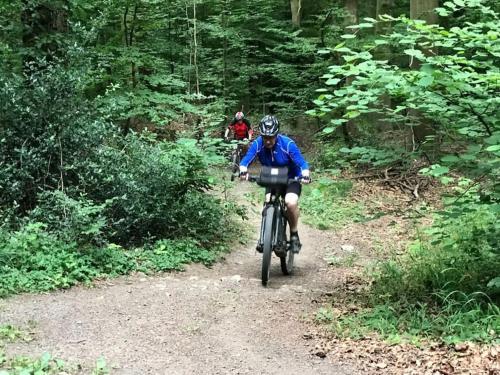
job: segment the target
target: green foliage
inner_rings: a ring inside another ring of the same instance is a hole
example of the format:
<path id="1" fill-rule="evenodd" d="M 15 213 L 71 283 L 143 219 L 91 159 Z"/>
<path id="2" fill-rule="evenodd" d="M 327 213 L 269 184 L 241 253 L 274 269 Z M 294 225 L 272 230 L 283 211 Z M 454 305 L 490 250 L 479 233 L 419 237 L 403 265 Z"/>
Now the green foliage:
<path id="1" fill-rule="evenodd" d="M 92 372 L 92 375 L 106 375 L 110 373 L 105 360 L 103 357 L 101 357 L 96 361 L 96 365 Z"/>
<path id="2" fill-rule="evenodd" d="M 186 240 L 184 241 L 160 240 L 154 244 L 151 248 L 144 251 L 138 256 L 139 268 L 145 271 L 155 271 L 182 270 L 185 263 L 198 262 L 206 265 L 210 265 L 216 260 L 217 253 L 208 250 L 200 249 L 195 242 Z"/>
<path id="3" fill-rule="evenodd" d="M 10 325 L 3 325 L 1 326 L 0 327 L 0 342 L 5 341 L 14 341 L 19 339 L 23 339 L 25 337 L 25 333 L 18 327 Z"/>
<path id="4" fill-rule="evenodd" d="M 4 358 L 4 363 L 0 362 L 0 374 L 24 375 L 25 374 L 38 374 L 42 375 L 59 374 L 67 370 L 66 364 L 62 361 L 54 358 L 48 353 L 44 353 L 41 357 L 35 359 L 23 356 L 19 356 L 12 358 Z M 3 372 L 4 368 L 6 372 Z"/>
<path id="5" fill-rule="evenodd" d="M 363 217 L 363 206 L 358 203 L 354 203 L 348 199 L 348 194 L 352 187 L 352 182 L 344 180 L 334 180 L 324 177 L 319 179 L 313 185 L 304 187 L 304 193 L 301 199 L 301 209 L 305 216 L 304 221 L 320 229 L 338 228 L 354 221 L 360 221 Z"/>
<path id="6" fill-rule="evenodd" d="M 454 204 L 436 216 L 433 225 L 422 233 L 419 240 L 412 244 L 408 253 L 397 258 L 381 262 L 372 276 L 374 278 L 368 299 L 371 307 L 354 317 L 343 316 L 339 321 L 336 329 L 340 332 L 360 337 L 372 329 L 387 337 L 403 335 L 438 338 L 448 343 L 465 340 L 484 341 L 488 342 L 497 340 L 500 329 L 499 309 L 500 299 L 500 289 L 497 284 L 500 266 L 499 248 L 500 228 L 497 214 L 491 211 L 491 205 L 469 202 L 465 204 Z"/>
<path id="7" fill-rule="evenodd" d="M 345 155 L 347 160 L 351 161 L 351 163 L 355 163 L 372 165 L 378 167 L 382 167 L 391 165 L 397 163 L 399 164 L 401 160 L 403 154 L 402 150 L 382 149 L 378 149 L 371 147 L 358 147 L 348 148 L 344 147 L 339 150 L 340 153 Z"/>
<path id="8" fill-rule="evenodd" d="M 439 25 L 427 25 L 425 21 L 386 15 L 377 19 L 365 18 L 355 34 L 345 35 L 346 40 L 330 49 L 344 61 L 330 66 L 324 75 L 325 85 L 315 103 L 316 109 L 310 112 L 330 121 L 323 131 L 326 148 L 336 129 L 350 122 L 359 128 L 358 147 L 342 148 L 334 144 L 322 155 L 324 167 L 345 167 L 349 165 L 383 167 L 396 163 L 403 167 L 416 157 L 425 156 L 430 164 L 419 172 L 455 186 L 455 194 L 445 199 L 445 208 L 436 214 L 433 223 L 411 247 L 408 254 L 381 263 L 373 276 L 374 281 L 368 296 L 368 309 L 353 317 L 345 316 L 338 320 L 338 332 L 349 332 L 361 336 L 374 329 L 386 337 L 404 334 L 439 337 L 447 342 L 469 339 L 483 341 L 496 341 L 499 330 L 498 309 L 500 294 L 498 286 L 500 263 L 500 228 L 498 224 L 500 156 L 499 151 L 500 118 L 498 112 L 500 40 L 498 33 L 498 6 L 488 1 L 465 0 L 458 2 L 447 2 L 436 11 L 445 18 Z M 371 37 L 369 30 L 374 27 L 380 28 L 390 24 L 385 34 Z M 397 144 L 391 134 L 399 134 L 401 138 Z M 460 22 L 450 16 L 461 18 Z"/>
<path id="9" fill-rule="evenodd" d="M 102 243 L 105 236 L 104 230 L 108 221 L 104 215 L 105 204 L 97 205 L 92 201 L 82 196 L 76 200 L 59 190 L 54 191 L 47 191 L 40 193 L 38 197 L 39 204 L 30 212 L 29 217 L 32 222 L 42 222 L 47 225 L 47 230 L 55 234 L 61 239 L 67 242 L 76 241 L 82 245 L 94 243 L 95 244 Z"/>
<path id="10" fill-rule="evenodd" d="M 344 315 L 336 316 L 330 311 L 331 322 L 330 327 L 335 334 L 340 337 L 350 337 L 361 340 L 372 332 L 376 332 L 384 339 L 394 344 L 408 342 L 417 345 L 424 339 L 434 340 L 438 338 L 447 344 L 457 343 L 463 341 L 498 342 L 498 334 L 500 327 L 500 311 L 497 306 L 490 304 L 485 307 L 472 302 L 466 305 L 460 304 L 449 304 L 440 309 L 430 309 L 425 304 L 409 305 L 394 302 L 363 309 L 354 315 Z"/>
<path id="11" fill-rule="evenodd" d="M 411 127 L 430 123 L 434 132 L 445 138 L 483 144 L 487 138 L 494 142 L 495 133 L 500 129 L 497 113 L 498 101 L 498 64 L 500 44 L 496 29 L 499 17 L 493 10 L 482 5 L 480 1 L 467 2 L 466 10 L 480 9 L 483 13 L 483 18 L 475 23 L 467 23 L 461 27 L 455 26 L 449 29 L 435 25 L 426 25 L 424 21 L 408 19 L 404 15 L 397 18 L 385 16 L 378 20 L 368 20 L 374 25 L 389 22 L 393 24 L 392 33 L 380 37 L 379 42 L 369 40 L 365 43 L 339 44 L 333 50 L 341 54 L 345 64 L 331 65 L 328 73 L 323 76 L 327 88 L 315 102 L 318 107 L 317 115 L 333 114 L 337 117 L 323 130 L 328 133 L 349 120 L 365 117 L 390 119 L 392 123 L 397 123 Z M 489 173 L 498 168 L 491 155 L 479 149 L 477 157 L 469 161 Z M 392 60 L 377 60 L 377 51 L 384 43 L 391 46 Z M 386 106 L 383 101 L 390 97 L 396 105 Z M 348 85 L 338 86 L 347 80 L 353 81 Z M 429 144 L 435 144 L 436 138 L 427 140 Z M 495 147 L 491 147 L 489 152 L 495 152 Z M 410 62 L 408 67 L 402 61 Z M 453 6 L 448 1 L 445 6 Z"/>
<path id="12" fill-rule="evenodd" d="M 80 282 L 89 283 L 96 277 L 107 276 L 116 276 L 129 273 L 133 271 L 152 272 L 174 270 L 182 270 L 182 265 L 193 262 L 201 262 L 208 265 L 215 261 L 219 249 L 208 250 L 200 247 L 199 243 L 192 240 L 162 240 L 149 247 L 128 251 L 117 245 L 111 244 L 106 246 L 81 248 L 74 242 L 66 242 L 61 240 L 54 235 L 46 232 L 46 225 L 39 223 L 29 223 L 16 232 L 0 230 L 0 272 L 3 276 L 0 280 L 0 297 L 4 297 L 14 293 L 47 291 L 59 288 L 67 288 Z"/>
<path id="13" fill-rule="evenodd" d="M 94 161 L 84 166 L 80 173 L 81 181 L 92 191 L 87 195 L 97 202 L 108 202 L 103 212 L 109 220 L 110 239 L 118 243 L 137 242 L 149 237 L 158 238 L 167 237 L 190 236 L 208 243 L 221 238 L 218 229 L 226 218 L 218 199 L 206 195 L 204 191 L 212 186 L 207 172 L 208 166 L 203 153 L 196 147 L 196 143 L 170 143 L 152 142 L 132 134 L 127 137 L 121 144 L 101 148 Z"/>

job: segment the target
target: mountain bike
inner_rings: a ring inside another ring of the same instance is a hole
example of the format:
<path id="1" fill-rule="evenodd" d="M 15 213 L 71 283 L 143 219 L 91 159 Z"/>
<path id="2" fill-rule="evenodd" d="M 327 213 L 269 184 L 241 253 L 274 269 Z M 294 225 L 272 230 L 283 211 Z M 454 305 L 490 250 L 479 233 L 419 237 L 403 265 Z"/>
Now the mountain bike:
<path id="1" fill-rule="evenodd" d="M 272 254 L 274 252 L 276 256 L 280 258 L 280 263 L 283 274 L 288 275 L 292 274 L 294 263 L 294 253 L 291 251 L 287 233 L 287 226 L 288 222 L 286 214 L 287 209 L 284 200 L 284 195 L 288 184 L 297 180 L 288 178 L 288 168 L 284 167 L 280 168 L 262 166 L 260 175 L 249 175 L 248 180 L 254 182 L 267 189 L 267 193 L 270 193 L 270 199 L 265 202 L 262 214 L 262 218 L 258 248 L 263 254 L 261 275 L 262 283 L 266 287 L 269 280 Z"/>
<path id="2" fill-rule="evenodd" d="M 237 141 L 236 147 L 235 147 L 231 153 L 230 157 L 231 175 L 231 180 L 232 182 L 237 175 L 238 170 L 239 172 L 239 165 L 241 161 L 243 154 L 243 146 L 248 141 Z"/>

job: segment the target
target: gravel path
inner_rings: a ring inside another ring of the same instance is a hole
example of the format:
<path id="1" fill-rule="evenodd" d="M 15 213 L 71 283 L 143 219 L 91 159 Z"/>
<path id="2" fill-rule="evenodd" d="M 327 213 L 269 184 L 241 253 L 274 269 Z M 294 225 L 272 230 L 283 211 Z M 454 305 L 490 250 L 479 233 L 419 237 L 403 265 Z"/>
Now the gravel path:
<path id="1" fill-rule="evenodd" d="M 93 367 L 97 358 L 104 357 L 112 374 L 357 374 L 356 369 L 311 354 L 315 341 L 307 339 L 308 323 L 304 318 L 319 307 L 315 302 L 339 280 L 330 272 L 324 259 L 325 252 L 335 246 L 337 240 L 333 234 L 302 226 L 301 237 L 304 246 L 296 260 L 297 268 L 293 277 L 281 275 L 278 258 L 273 257 L 270 283 L 267 288 L 262 287 L 260 281 L 261 256 L 254 251 L 255 238 L 246 246 L 239 247 L 210 269 L 199 265 L 189 266 L 185 272 L 164 274 L 153 277 L 137 275 L 97 283 L 95 288 L 78 287 L 45 295 L 21 295 L 0 302 L 0 324 L 27 325 L 30 320 L 35 322 L 35 339 L 27 343 L 21 342 L 9 344 L 6 349 L 8 354 L 40 355 L 45 352 L 69 362 L 82 364 L 84 373 Z M 250 222 L 256 233 L 260 222 L 260 208 L 249 209 Z M 247 183 L 245 187 L 237 187 L 239 194 L 251 188 Z"/>

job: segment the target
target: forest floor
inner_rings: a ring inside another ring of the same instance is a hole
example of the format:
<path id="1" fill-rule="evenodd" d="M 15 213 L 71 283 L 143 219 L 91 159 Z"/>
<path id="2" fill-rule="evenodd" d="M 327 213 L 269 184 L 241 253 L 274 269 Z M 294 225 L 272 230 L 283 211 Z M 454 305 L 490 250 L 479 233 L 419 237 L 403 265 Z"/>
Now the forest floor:
<path id="1" fill-rule="evenodd" d="M 454 364 L 446 347 L 423 350 L 408 346 L 390 346 L 373 338 L 358 342 L 334 339 L 324 325 L 317 324 L 315 317 L 319 309 L 331 300 L 333 291 L 346 291 L 359 287 L 362 270 L 367 263 L 380 256 L 384 243 L 395 245 L 407 237 L 407 223 L 392 214 L 364 223 L 356 223 L 337 231 L 321 231 L 302 224 L 300 233 L 303 247 L 297 258 L 294 276 L 282 276 L 277 257 L 273 259 L 270 282 L 267 288 L 262 287 L 260 279 L 261 256 L 254 250 L 260 219 L 261 205 L 247 202 L 249 219 L 247 226 L 252 235 L 245 245 L 240 245 L 211 268 L 192 264 L 184 272 L 168 273 L 153 276 L 135 275 L 96 282 L 92 287 L 78 286 L 69 290 L 40 295 L 21 295 L 0 301 L 0 325 L 9 324 L 30 328 L 30 340 L 8 343 L 5 348 L 7 356 L 24 355 L 34 357 L 46 352 L 71 364 L 79 364 L 75 372 L 90 373 L 98 358 L 103 358 L 111 374 L 303 374 L 419 373 L 440 374 Z M 240 183 L 231 193 L 239 196 L 257 190 L 254 185 Z M 330 259 L 345 259 L 333 266 Z"/>

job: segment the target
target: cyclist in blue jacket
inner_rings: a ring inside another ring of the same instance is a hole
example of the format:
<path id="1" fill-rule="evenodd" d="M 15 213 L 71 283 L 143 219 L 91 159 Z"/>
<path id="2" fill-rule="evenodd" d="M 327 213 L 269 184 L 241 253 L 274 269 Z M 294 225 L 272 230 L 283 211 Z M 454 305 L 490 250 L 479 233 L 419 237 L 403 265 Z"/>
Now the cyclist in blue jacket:
<path id="1" fill-rule="evenodd" d="M 280 167 L 289 167 L 289 179 L 298 178 L 304 183 L 308 183 L 311 181 L 309 167 L 307 162 L 304 158 L 295 142 L 290 138 L 279 133 L 279 124 L 278 119 L 274 116 L 268 115 L 263 117 L 259 124 L 260 136 L 253 142 L 240 163 L 240 175 L 242 179 L 246 179 L 248 175 L 248 167 L 254 160 L 257 155 L 261 164 L 265 166 Z M 300 251 L 301 245 L 298 233 L 298 225 L 299 211 L 298 202 L 301 191 L 301 183 L 298 181 L 288 184 L 285 195 L 285 201 L 287 208 L 287 216 L 290 227 L 290 239 L 292 251 L 296 253 Z M 269 200 L 269 194 L 266 194 L 266 200 Z"/>

